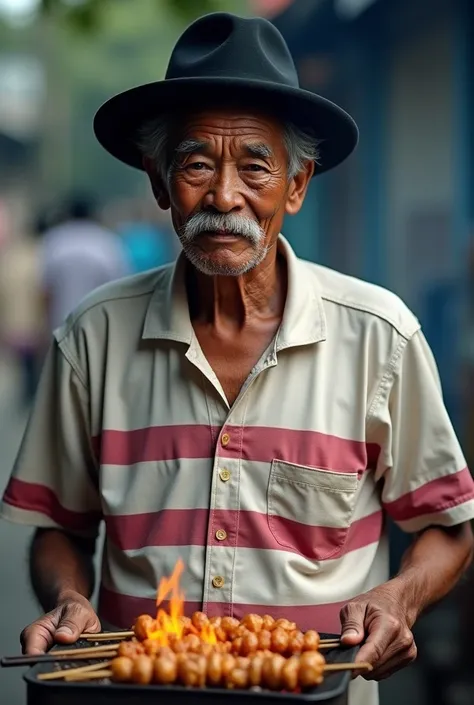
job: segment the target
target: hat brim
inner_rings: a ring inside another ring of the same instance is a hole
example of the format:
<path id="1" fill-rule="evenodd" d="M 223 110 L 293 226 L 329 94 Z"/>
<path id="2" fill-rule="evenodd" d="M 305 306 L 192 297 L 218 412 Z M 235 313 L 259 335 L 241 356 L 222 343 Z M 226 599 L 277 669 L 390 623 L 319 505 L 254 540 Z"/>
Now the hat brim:
<path id="1" fill-rule="evenodd" d="M 138 130 L 145 122 L 164 114 L 188 113 L 200 110 L 207 104 L 232 102 L 262 110 L 281 119 L 290 121 L 298 127 L 310 131 L 320 141 L 320 161 L 314 174 L 320 174 L 333 168 L 346 159 L 356 147 L 358 140 L 358 129 L 353 119 L 341 108 L 325 98 L 306 90 L 253 79 L 222 77 L 170 79 L 138 86 L 112 97 L 98 109 L 94 119 L 94 132 L 100 144 L 112 155 L 129 166 L 143 170 L 143 157 L 136 143 Z"/>

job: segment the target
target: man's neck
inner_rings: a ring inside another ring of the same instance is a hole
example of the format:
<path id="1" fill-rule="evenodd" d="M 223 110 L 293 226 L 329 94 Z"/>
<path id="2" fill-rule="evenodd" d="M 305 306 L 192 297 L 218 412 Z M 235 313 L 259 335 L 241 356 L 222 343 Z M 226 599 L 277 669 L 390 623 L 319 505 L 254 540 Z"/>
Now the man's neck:
<path id="1" fill-rule="evenodd" d="M 261 324 L 277 318 L 281 320 L 286 297 L 287 279 L 286 265 L 282 257 L 277 254 L 277 249 L 273 248 L 262 263 L 256 268 L 241 276 L 208 276 L 198 272 L 193 266 L 188 266 L 187 286 L 191 320 L 228 332 L 239 330 L 249 326 Z"/>

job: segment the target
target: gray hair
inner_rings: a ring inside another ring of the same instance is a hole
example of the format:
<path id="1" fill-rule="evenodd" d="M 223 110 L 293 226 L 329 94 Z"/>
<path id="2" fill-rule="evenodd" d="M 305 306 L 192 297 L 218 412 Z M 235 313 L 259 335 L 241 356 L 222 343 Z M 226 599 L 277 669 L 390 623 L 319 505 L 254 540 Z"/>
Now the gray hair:
<path id="1" fill-rule="evenodd" d="M 142 154 L 152 160 L 164 181 L 168 181 L 174 162 L 169 163 L 169 156 L 167 152 L 168 142 L 168 125 L 173 124 L 170 116 L 164 116 L 145 123 L 139 130 L 136 143 Z M 290 179 L 303 170 L 306 162 L 313 161 L 320 165 L 320 153 L 319 146 L 322 141 L 292 124 L 287 122 L 284 126 L 284 140 L 288 155 L 288 178 Z"/>

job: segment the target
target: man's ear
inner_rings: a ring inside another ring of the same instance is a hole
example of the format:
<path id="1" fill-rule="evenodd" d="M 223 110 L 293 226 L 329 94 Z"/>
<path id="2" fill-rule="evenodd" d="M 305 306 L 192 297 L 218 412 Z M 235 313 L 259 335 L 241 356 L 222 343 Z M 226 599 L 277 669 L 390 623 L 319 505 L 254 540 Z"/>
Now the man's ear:
<path id="1" fill-rule="evenodd" d="M 310 182 L 314 172 L 315 165 L 313 161 L 308 161 L 306 164 L 304 169 L 294 176 L 290 183 L 285 208 L 286 212 L 290 215 L 295 215 L 300 209 L 302 205 Z"/>
<path id="2" fill-rule="evenodd" d="M 150 157 L 144 156 L 142 161 L 143 167 L 149 178 L 153 193 L 159 207 L 163 210 L 168 210 L 170 207 L 170 201 L 168 192 L 166 186 L 156 168 L 156 166 Z"/>

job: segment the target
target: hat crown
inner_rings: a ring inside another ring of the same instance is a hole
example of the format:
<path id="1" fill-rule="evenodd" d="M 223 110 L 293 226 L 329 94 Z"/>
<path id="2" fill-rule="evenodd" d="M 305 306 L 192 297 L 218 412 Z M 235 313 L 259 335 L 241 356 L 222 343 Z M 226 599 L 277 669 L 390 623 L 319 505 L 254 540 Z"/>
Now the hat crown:
<path id="1" fill-rule="evenodd" d="M 284 38 L 275 26 L 265 18 L 244 18 L 228 13 L 219 12 L 206 15 L 198 19 L 187 28 L 176 43 L 171 56 L 166 74 L 166 79 L 215 77 L 241 78 L 268 81 L 292 87 L 299 87 L 296 68 Z"/>

